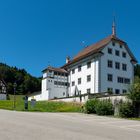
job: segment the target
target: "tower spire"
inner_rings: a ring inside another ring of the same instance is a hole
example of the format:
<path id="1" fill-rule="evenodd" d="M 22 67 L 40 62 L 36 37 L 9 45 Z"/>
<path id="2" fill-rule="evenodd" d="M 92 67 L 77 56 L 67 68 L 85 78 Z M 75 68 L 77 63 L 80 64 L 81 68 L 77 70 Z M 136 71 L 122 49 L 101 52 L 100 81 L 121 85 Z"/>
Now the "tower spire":
<path id="1" fill-rule="evenodd" d="M 115 15 L 113 19 L 112 30 L 112 35 L 115 36 L 116 36 L 116 26 L 115 19 Z"/>

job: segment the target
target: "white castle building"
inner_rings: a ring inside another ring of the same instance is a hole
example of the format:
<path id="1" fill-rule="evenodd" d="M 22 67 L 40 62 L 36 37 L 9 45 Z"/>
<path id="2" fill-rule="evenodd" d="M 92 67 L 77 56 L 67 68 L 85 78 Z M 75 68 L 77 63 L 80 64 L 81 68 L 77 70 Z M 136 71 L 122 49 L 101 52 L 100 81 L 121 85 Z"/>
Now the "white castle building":
<path id="1" fill-rule="evenodd" d="M 90 94 L 100 93 L 111 92 L 115 94 L 123 94 L 128 92 L 128 86 L 132 83 L 134 76 L 134 65 L 138 62 L 128 47 L 127 43 L 117 37 L 115 29 L 115 24 L 113 24 L 112 29 L 112 34 L 104 39 L 92 45 L 88 46 L 81 51 L 71 60 L 67 57 L 65 65 L 59 68 L 49 67 L 44 70 L 43 69 L 42 89 L 41 93 L 33 96 L 35 97 L 30 97 L 30 99 L 33 98 L 37 100 L 48 100 L 60 98 L 67 98 Z M 89 99 L 87 95 L 86 100 Z"/>

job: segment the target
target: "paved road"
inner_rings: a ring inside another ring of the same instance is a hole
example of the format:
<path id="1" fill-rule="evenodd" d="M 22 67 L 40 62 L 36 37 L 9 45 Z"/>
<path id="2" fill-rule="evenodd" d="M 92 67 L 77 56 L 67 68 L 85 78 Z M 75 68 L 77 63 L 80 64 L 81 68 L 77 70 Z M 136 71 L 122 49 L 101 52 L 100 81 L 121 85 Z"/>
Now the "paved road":
<path id="1" fill-rule="evenodd" d="M 82 114 L 74 113 L 33 113 L 19 112 L 0 110 L 0 140 L 140 140 L 140 121 L 134 121 L 112 118 L 99 116 Z"/>

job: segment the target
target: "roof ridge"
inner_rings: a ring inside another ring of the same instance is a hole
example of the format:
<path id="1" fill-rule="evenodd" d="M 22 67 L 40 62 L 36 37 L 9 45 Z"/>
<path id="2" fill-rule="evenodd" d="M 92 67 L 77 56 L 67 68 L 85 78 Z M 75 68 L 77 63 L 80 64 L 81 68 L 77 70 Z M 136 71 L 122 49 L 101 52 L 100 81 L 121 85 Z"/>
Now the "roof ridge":
<path id="1" fill-rule="evenodd" d="M 67 71 L 63 68 L 59 67 L 55 67 L 49 66 L 47 68 L 42 71 L 43 72 L 47 71 L 48 70 L 56 71 L 61 72 L 67 73 Z"/>
<path id="2" fill-rule="evenodd" d="M 99 41 L 97 41 L 96 43 L 93 44 L 88 46 L 88 47 L 82 49 L 78 54 L 78 55 L 76 55 L 73 59 L 73 60 L 76 59 L 79 57 L 79 55 L 82 55 L 84 53 L 84 51 L 88 51 L 87 53 L 90 53 L 92 50 L 96 50 L 99 49 L 101 46 L 104 46 L 105 44 L 108 44 L 109 41 L 111 40 L 112 37 L 112 35 L 109 36 Z M 104 45 L 103 44 L 104 44 Z M 97 47 L 98 46 L 98 47 Z M 86 53 L 86 52 L 85 53 Z"/>
<path id="3" fill-rule="evenodd" d="M 83 48 L 71 61 L 60 68 L 65 68 L 67 66 L 80 60 L 88 56 L 96 53 L 100 53 L 103 48 L 109 43 L 111 43 L 109 42 L 113 40 L 115 41 L 119 41 L 119 42 L 124 44 L 127 49 L 127 51 L 128 49 L 131 56 L 134 60 L 135 61 L 136 61 L 135 57 L 132 54 L 130 50 L 127 45 L 128 44 L 114 35 L 110 35 L 105 38 L 101 40 L 96 42 L 96 43 L 93 44 L 88 46 L 88 47 Z"/>

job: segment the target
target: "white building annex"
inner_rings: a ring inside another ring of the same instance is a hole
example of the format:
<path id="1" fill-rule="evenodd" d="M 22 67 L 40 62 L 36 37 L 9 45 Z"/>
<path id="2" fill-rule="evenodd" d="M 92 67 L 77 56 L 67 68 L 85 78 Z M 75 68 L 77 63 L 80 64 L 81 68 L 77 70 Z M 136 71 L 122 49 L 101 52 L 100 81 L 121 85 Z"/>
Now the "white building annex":
<path id="1" fill-rule="evenodd" d="M 44 70 L 43 69 L 42 89 L 41 93 L 37 95 L 29 97 L 29 99 L 33 98 L 37 100 L 37 101 L 42 100 L 48 100 L 62 98 L 66 99 L 66 98 L 74 96 L 79 96 L 89 94 L 111 92 L 115 94 L 123 94 L 127 92 L 129 86 L 132 82 L 134 77 L 134 65 L 138 62 L 130 50 L 126 42 L 120 39 L 116 35 L 115 24 L 113 24 L 112 29 L 112 34 L 104 39 L 96 43 L 85 48 L 81 51 L 71 60 L 68 56 L 65 65 L 60 68 L 49 67 Z M 88 99 L 87 97 L 84 97 L 84 101 Z"/>

